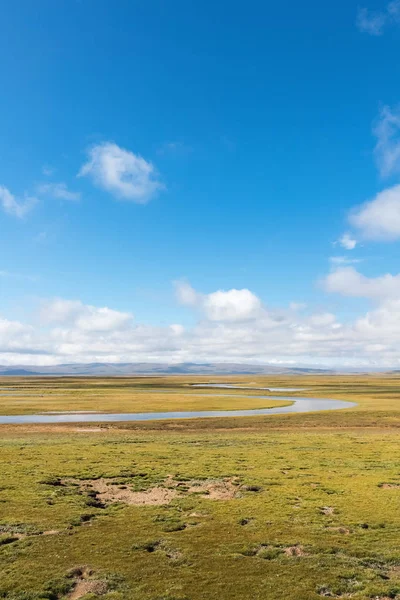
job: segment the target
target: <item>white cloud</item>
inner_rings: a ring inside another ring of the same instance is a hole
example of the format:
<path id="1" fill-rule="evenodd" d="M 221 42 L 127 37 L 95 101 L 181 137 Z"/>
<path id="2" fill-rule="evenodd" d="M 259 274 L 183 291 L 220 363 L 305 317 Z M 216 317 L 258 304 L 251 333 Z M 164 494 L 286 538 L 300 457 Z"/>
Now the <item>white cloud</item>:
<path id="1" fill-rule="evenodd" d="M 366 239 L 386 241 L 390 241 L 400 238 L 400 185 L 395 186 L 384 190 L 376 195 L 374 199 L 362 205 L 353 211 L 349 218 L 352 225 L 360 230 L 361 235 Z"/>
<path id="2" fill-rule="evenodd" d="M 364 7 L 359 9 L 357 14 L 356 23 L 357 27 L 362 33 L 366 33 L 373 36 L 381 36 L 386 26 L 392 23 L 397 23 L 400 19 L 400 0 L 392 0 L 380 11 L 372 11 Z"/>
<path id="3" fill-rule="evenodd" d="M 203 307 L 208 318 L 213 321 L 237 321 L 251 319 L 256 317 L 261 313 L 262 305 L 258 297 L 247 289 L 232 289 L 228 291 L 217 291 L 206 296 L 204 300 Z"/>
<path id="4" fill-rule="evenodd" d="M 387 15 L 382 12 L 373 12 L 365 8 L 360 8 L 357 15 L 356 24 L 359 30 L 364 33 L 367 33 L 374 36 L 378 36 L 382 35 L 384 27 L 387 21 Z"/>
<path id="5" fill-rule="evenodd" d="M 75 201 L 80 199 L 80 193 L 70 191 L 67 186 L 63 181 L 59 183 L 53 183 L 41 184 L 38 188 L 38 193 L 43 195 L 47 195 L 55 198 L 60 199 Z"/>
<path id="6" fill-rule="evenodd" d="M 354 327 L 356 334 L 367 337 L 372 341 L 378 342 L 369 346 L 368 351 L 371 352 L 379 353 L 391 346 L 395 350 L 398 358 L 399 346 L 398 342 L 400 334 L 400 300 L 395 298 L 390 298 L 381 303 L 378 307 L 356 320 Z"/>
<path id="7" fill-rule="evenodd" d="M 322 283 L 326 291 L 333 293 L 338 293 L 345 296 L 362 297 L 373 299 L 383 299 L 400 296 L 400 274 L 396 275 L 386 274 L 382 276 L 373 278 L 369 278 L 363 275 L 352 267 L 342 267 L 334 271 L 325 277 Z"/>
<path id="8" fill-rule="evenodd" d="M 82 331 L 102 331 L 106 332 L 122 328 L 128 325 L 133 318 L 133 314 L 113 310 L 106 307 L 99 308 L 89 305 L 85 305 L 80 301 L 71 301 L 59 298 L 43 303 L 41 311 L 41 318 L 44 323 L 51 324 L 72 325 Z"/>
<path id="9" fill-rule="evenodd" d="M 331 313 L 316 313 L 318 314 L 313 315 L 308 319 L 308 323 L 313 326 L 316 327 L 323 327 L 332 326 L 336 321 L 336 316 Z"/>
<path id="10" fill-rule="evenodd" d="M 400 106 L 394 107 L 384 106 L 381 110 L 378 118 L 373 128 L 373 132 L 377 140 L 374 152 L 378 167 L 382 176 L 388 176 L 400 170 Z"/>
<path id="11" fill-rule="evenodd" d="M 350 224 L 358 230 L 358 235 L 363 239 L 382 241 L 392 241 L 400 238 L 400 185 L 395 185 L 380 192 L 372 199 L 353 209 L 348 218 Z M 375 156 L 380 173 L 384 176 L 388 176 L 400 171 L 400 107 L 392 108 L 385 106 L 381 111 L 373 130 L 377 140 L 375 148 Z M 353 235 L 346 233 L 340 239 L 338 243 L 348 250 L 352 249 L 357 245 L 357 241 Z M 400 17 L 400 0 L 396 0 L 390 10 L 394 13 L 397 9 Z"/>
<path id="12" fill-rule="evenodd" d="M 25 195 L 23 199 L 17 199 L 5 186 L 0 186 L 0 205 L 7 214 L 20 218 L 23 218 L 33 207 L 36 204 L 37 200 L 36 198 Z"/>
<path id="13" fill-rule="evenodd" d="M 291 302 L 289 305 L 290 310 L 294 311 L 295 312 L 304 310 L 307 306 L 305 303 Z"/>
<path id="14" fill-rule="evenodd" d="M 175 285 L 177 298 L 180 303 L 187 306 L 196 307 L 203 311 L 207 318 L 212 321 L 237 321 L 250 319 L 259 315 L 262 310 L 262 304 L 258 297 L 247 289 L 238 290 L 234 289 L 226 291 L 219 290 L 210 294 L 203 294 L 196 292 L 187 282 L 176 282 Z"/>
<path id="15" fill-rule="evenodd" d="M 183 334 L 185 330 L 185 328 L 180 324 L 172 324 L 171 326 L 170 324 L 170 329 L 175 335 L 179 336 Z"/>
<path id="16" fill-rule="evenodd" d="M 40 353 L 39 345 L 40 345 L 38 333 L 31 327 L 23 324 L 17 321 L 8 320 L 0 316 L 0 361 L 2 354 L 9 354 L 12 356 L 23 356 L 28 351 L 35 354 Z"/>
<path id="17" fill-rule="evenodd" d="M 344 233 L 339 239 L 336 243 L 337 243 L 341 246 L 347 250 L 351 250 L 355 248 L 357 244 L 357 240 L 348 233 Z"/>
<path id="18" fill-rule="evenodd" d="M 158 179 L 156 171 L 153 165 L 142 157 L 120 147 L 116 143 L 107 142 L 92 147 L 89 151 L 89 161 L 80 169 L 79 176 L 89 176 L 97 186 L 109 192 L 119 198 L 142 204 L 147 202 L 158 192 L 165 187 Z"/>
<path id="19" fill-rule="evenodd" d="M 362 262 L 362 259 L 350 258 L 346 256 L 333 256 L 329 258 L 330 262 L 335 265 L 345 265 L 354 264 Z"/>
<path id="20" fill-rule="evenodd" d="M 175 291 L 178 302 L 183 305 L 188 306 L 194 307 L 202 303 L 202 296 L 195 291 L 190 284 L 184 281 L 175 281 Z"/>
<path id="21" fill-rule="evenodd" d="M 327 276 L 327 289 L 348 295 L 363 296 L 374 301 L 375 307 L 351 322 L 342 323 L 333 313 L 321 310 L 313 314 L 288 311 L 270 311 L 263 307 L 260 299 L 249 290 L 216 291 L 207 295 L 196 292 L 183 297 L 193 309 L 200 312 L 200 319 L 194 327 L 185 328 L 177 322 L 161 327 L 135 324 L 130 313 L 83 304 L 80 300 L 52 299 L 42 305 L 42 320 L 35 320 L 34 327 L 0 317 L 0 364 L 55 364 L 75 362 L 161 362 L 165 363 L 188 362 L 231 362 L 334 366 L 384 366 L 391 367 L 400 366 L 400 276 L 365 277 L 350 267 Z"/>

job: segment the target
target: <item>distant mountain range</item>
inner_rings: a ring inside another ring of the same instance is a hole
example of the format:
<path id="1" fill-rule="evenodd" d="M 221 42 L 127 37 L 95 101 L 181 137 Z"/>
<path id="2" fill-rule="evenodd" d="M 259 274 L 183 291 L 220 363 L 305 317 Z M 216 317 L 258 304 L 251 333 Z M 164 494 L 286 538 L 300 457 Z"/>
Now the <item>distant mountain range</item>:
<path id="1" fill-rule="evenodd" d="M 78 376 L 82 375 L 103 376 L 154 375 L 172 374 L 217 375 L 244 375 L 303 374 L 331 374 L 336 372 L 328 369 L 298 368 L 263 365 L 255 365 L 235 363 L 206 363 L 202 364 L 192 363 L 169 364 L 165 363 L 79 363 L 75 364 L 64 364 L 52 366 L 34 366 L 28 365 L 6 366 L 0 366 L 0 375 L 7 376 L 51 375 Z"/>

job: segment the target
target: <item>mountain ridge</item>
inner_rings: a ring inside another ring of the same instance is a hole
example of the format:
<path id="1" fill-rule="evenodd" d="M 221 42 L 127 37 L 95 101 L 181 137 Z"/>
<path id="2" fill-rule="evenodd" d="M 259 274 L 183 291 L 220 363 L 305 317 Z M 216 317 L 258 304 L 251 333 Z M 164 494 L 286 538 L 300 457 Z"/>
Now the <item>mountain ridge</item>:
<path id="1" fill-rule="evenodd" d="M 297 374 L 333 374 L 335 370 L 317 368 L 246 364 L 238 363 L 190 363 L 176 364 L 160 363 L 74 363 L 49 366 L 18 365 L 12 366 L 0 365 L 0 376 L 20 376 L 57 375 L 61 376 L 82 375 L 104 376 L 151 375 L 185 374 L 202 375 L 240 375 Z"/>

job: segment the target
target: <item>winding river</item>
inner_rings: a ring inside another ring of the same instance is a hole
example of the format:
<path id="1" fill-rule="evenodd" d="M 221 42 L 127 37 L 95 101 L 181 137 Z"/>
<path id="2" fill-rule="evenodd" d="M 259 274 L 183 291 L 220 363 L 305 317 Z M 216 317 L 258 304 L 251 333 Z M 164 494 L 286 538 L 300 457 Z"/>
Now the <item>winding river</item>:
<path id="1" fill-rule="evenodd" d="M 354 407 L 356 403 L 332 399 L 287 397 L 279 396 L 256 396 L 257 399 L 274 400 L 281 400 L 294 402 L 290 405 L 264 409 L 232 410 L 189 411 L 173 412 L 122 413 L 65 412 L 24 415 L 0 415 L 0 424 L 34 424 L 67 423 L 89 422 L 93 423 L 108 422 L 166 420 L 223 417 L 243 417 L 280 414 L 305 413 L 311 412 L 344 409 Z M 254 399 L 254 396 L 243 395 L 242 398 Z M 228 394 L 221 394 L 218 396 L 233 396 Z M 209 398 L 209 395 L 203 394 Z"/>

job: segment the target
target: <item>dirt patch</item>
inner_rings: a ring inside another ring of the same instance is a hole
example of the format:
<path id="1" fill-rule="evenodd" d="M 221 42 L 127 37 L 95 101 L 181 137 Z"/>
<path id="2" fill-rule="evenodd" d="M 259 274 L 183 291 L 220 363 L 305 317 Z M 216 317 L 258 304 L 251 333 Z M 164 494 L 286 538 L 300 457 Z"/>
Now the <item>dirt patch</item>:
<path id="1" fill-rule="evenodd" d="M 70 600 L 78 600 L 89 594 L 94 594 L 100 596 L 106 594 L 108 590 L 108 586 L 106 582 L 99 579 L 95 579 L 93 571 L 89 567 L 85 566 L 83 567 L 79 567 L 73 570 L 69 575 L 69 577 L 74 579 L 75 581 L 72 591 L 68 594 L 67 598 Z"/>
<path id="2" fill-rule="evenodd" d="M 238 486 L 233 483 L 229 478 L 224 480 L 209 480 L 201 481 L 195 480 L 188 482 L 188 493 L 195 493 L 212 500 L 229 500 L 235 498 L 238 493 Z"/>
<path id="3" fill-rule="evenodd" d="M 63 480 L 63 484 L 73 484 L 78 485 L 81 491 L 88 493 L 91 497 L 95 496 L 96 501 L 105 505 L 119 502 L 131 505 L 165 505 L 170 503 L 173 499 L 179 495 L 176 490 L 159 487 L 149 488 L 148 490 L 136 492 L 132 490 L 126 485 L 121 486 L 120 484 L 113 483 L 113 480 L 103 478 L 91 480 L 72 480 L 74 479 Z"/>
<path id="4" fill-rule="evenodd" d="M 307 554 L 304 549 L 303 546 L 299 545 L 293 545 L 295 546 L 291 546 L 284 548 L 284 552 L 286 556 L 291 557 L 298 557 L 307 556 Z"/>
<path id="5" fill-rule="evenodd" d="M 71 600 L 77 600 L 84 597 L 89 593 L 99 595 L 103 595 L 107 593 L 107 586 L 106 582 L 93 580 L 94 581 L 79 581 L 75 586 L 72 592 L 67 596 Z"/>
<path id="6" fill-rule="evenodd" d="M 176 498 L 181 498 L 188 494 L 197 494 L 202 497 L 214 500 L 231 500 L 239 495 L 239 487 L 233 478 L 201 480 L 193 480 L 181 482 L 168 477 L 161 485 L 142 491 L 134 491 L 126 484 L 116 483 L 116 479 L 103 478 L 87 480 L 65 479 L 60 481 L 60 485 L 77 485 L 80 491 L 87 494 L 93 506 L 103 507 L 118 502 L 130 505 L 145 506 L 166 505 Z"/>
<path id="7" fill-rule="evenodd" d="M 384 483 L 379 486 L 380 487 L 383 489 L 400 489 L 400 483 Z"/>

